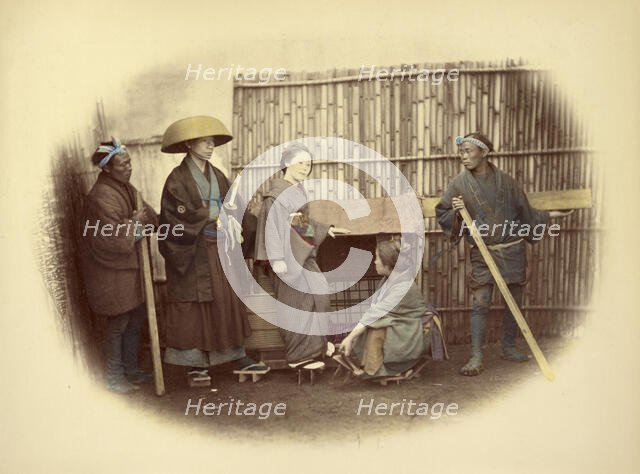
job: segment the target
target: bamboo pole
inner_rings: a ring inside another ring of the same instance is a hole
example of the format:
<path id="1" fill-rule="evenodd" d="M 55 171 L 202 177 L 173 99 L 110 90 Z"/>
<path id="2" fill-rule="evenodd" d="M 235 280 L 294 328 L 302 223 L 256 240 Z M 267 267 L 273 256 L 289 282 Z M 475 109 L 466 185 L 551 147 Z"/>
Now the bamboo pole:
<path id="1" fill-rule="evenodd" d="M 520 329 L 534 356 L 542 372 L 549 381 L 553 381 L 555 377 L 526 322 L 507 285 L 499 271 L 497 266 L 469 214 L 466 209 L 461 209 L 460 213 L 483 257 L 503 297 Z"/>
<path id="2" fill-rule="evenodd" d="M 279 137 L 279 143 L 287 142 L 292 140 L 291 125 L 291 112 L 292 104 L 294 107 L 293 94 L 292 88 L 282 88 L 283 92 L 279 106 L 281 111 L 281 133 Z"/>
<path id="3" fill-rule="evenodd" d="M 140 255 L 142 265 L 145 297 L 151 347 L 151 351 L 154 373 L 154 383 L 157 396 L 164 396 L 165 390 L 161 360 L 160 355 L 160 347 L 158 334 L 154 292 L 148 244 L 148 237 L 143 237 L 140 241 L 141 250 Z M 136 206 L 137 210 L 143 209 L 143 203 L 141 194 L 139 191 L 136 195 Z"/>
<path id="4" fill-rule="evenodd" d="M 251 89 L 260 88 L 266 88 L 287 87 L 303 85 L 316 85 L 331 84 L 343 82 L 361 83 L 374 81 L 377 75 L 370 81 L 368 73 L 361 76 L 359 72 L 340 77 L 314 78 L 286 81 L 259 82 L 238 80 L 234 82 L 233 88 L 247 88 Z M 501 73 L 546 71 L 550 69 L 545 67 L 511 66 L 501 67 L 480 67 L 456 68 L 460 78 L 467 74 L 488 74 Z M 380 74 L 380 80 L 391 80 L 394 78 L 389 74 Z M 440 69 L 440 65 L 434 65 L 431 67 L 426 67 L 426 69 Z M 452 69 L 445 69 L 445 77 Z"/>
<path id="5" fill-rule="evenodd" d="M 401 118 L 400 106 L 401 102 L 401 86 L 399 81 L 393 81 L 393 127 L 392 131 L 393 135 L 393 158 L 400 157 L 402 153 L 400 136 Z"/>
<path id="6" fill-rule="evenodd" d="M 383 155 L 389 157 L 393 155 L 393 151 L 391 145 L 391 122 L 392 107 L 391 100 L 391 94 L 392 84 L 386 81 L 383 85 L 383 129 L 384 133 L 383 138 L 383 142 L 384 146 L 382 151 Z"/>

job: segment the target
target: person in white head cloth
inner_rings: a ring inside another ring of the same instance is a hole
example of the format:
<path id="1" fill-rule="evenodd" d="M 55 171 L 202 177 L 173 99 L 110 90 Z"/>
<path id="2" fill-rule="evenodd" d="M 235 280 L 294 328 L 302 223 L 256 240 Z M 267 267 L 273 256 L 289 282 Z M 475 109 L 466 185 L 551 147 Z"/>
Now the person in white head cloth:
<path id="1" fill-rule="evenodd" d="M 349 233 L 349 230 L 327 225 L 316 221 L 309 216 L 306 201 L 306 193 L 302 183 L 310 175 L 312 168 L 312 152 L 302 143 L 294 142 L 284 149 L 281 159 L 282 177 L 276 177 L 271 180 L 267 190 L 263 195 L 263 201 L 258 218 L 255 253 L 255 260 L 267 268 L 277 299 L 289 307 L 308 312 L 331 312 L 329 294 L 313 294 L 310 289 L 328 288 L 328 284 L 316 262 L 317 250 L 326 237 Z M 334 349 L 325 336 L 293 332 L 280 327 L 280 333 L 284 341 L 287 361 L 290 365 L 320 359 L 325 355 L 331 355 Z M 306 271 L 301 273 L 300 266 Z"/>

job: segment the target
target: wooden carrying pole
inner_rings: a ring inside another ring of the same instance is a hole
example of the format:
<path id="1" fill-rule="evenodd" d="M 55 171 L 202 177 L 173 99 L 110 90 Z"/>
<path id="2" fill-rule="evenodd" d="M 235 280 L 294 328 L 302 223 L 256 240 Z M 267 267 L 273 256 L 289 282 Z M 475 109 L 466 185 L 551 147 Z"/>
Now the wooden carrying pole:
<path id="1" fill-rule="evenodd" d="M 577 189 L 557 191 L 534 192 L 526 193 L 527 198 L 532 207 L 539 210 L 563 210 L 588 209 L 592 207 L 592 190 L 588 189 Z M 439 197 L 424 197 L 422 200 L 423 214 L 425 218 L 431 218 L 436 217 L 435 208 L 441 198 Z"/>
<path id="2" fill-rule="evenodd" d="M 157 324 L 153 283 L 150 260 L 148 241 L 147 237 L 143 237 L 140 241 L 141 249 L 141 260 L 148 323 L 151 346 L 151 351 L 154 373 L 154 380 L 156 395 L 161 396 L 165 394 L 165 388 L 160 353 L 160 348 Z M 136 206 L 138 210 L 143 209 L 143 204 L 140 192 L 136 193 Z"/>
<path id="3" fill-rule="evenodd" d="M 529 327 L 511 293 L 485 243 L 479 233 L 467 210 L 461 208 L 460 213 L 464 222 L 469 230 L 485 261 L 499 289 L 533 354 L 542 372 L 548 380 L 553 381 L 555 377 L 536 341 Z"/>

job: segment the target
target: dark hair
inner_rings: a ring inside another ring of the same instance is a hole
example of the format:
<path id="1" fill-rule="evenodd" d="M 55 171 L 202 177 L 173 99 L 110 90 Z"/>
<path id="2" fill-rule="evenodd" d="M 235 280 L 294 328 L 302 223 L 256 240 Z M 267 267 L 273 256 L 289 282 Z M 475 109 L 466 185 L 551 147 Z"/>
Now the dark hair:
<path id="1" fill-rule="evenodd" d="M 280 164 L 282 168 L 282 172 L 286 173 L 287 166 L 286 165 L 289 161 L 293 159 L 295 155 L 301 152 L 305 152 L 309 154 L 312 159 L 313 155 L 309 149 L 303 144 L 298 142 L 294 142 L 287 146 L 283 151 L 281 157 Z M 313 168 L 313 160 L 311 163 L 311 171 Z"/>
<path id="2" fill-rule="evenodd" d="M 94 166 L 98 166 L 101 160 L 109 154 L 108 152 L 100 152 L 98 151 L 98 147 L 91 157 L 91 161 Z M 99 147 L 100 146 L 114 146 L 114 145 L 113 141 L 105 141 L 100 143 Z M 110 166 L 111 162 L 111 159 L 109 162 L 106 166 Z"/>
<path id="3" fill-rule="evenodd" d="M 494 147 L 492 143 L 486 136 L 479 132 L 473 132 L 464 136 L 464 138 L 473 138 L 478 140 L 488 146 L 489 152 L 493 152 L 494 151 Z"/>
<path id="4" fill-rule="evenodd" d="M 395 239 L 379 242 L 376 247 L 376 251 L 383 265 L 393 270 L 401 271 L 401 272 L 414 267 L 415 263 L 415 259 L 412 256 L 411 243 L 412 239 L 408 236 L 404 236 L 402 245 L 400 240 Z M 409 238 L 409 242 L 405 240 Z"/>
<path id="5" fill-rule="evenodd" d="M 376 250 L 381 261 L 388 268 L 392 269 L 396 266 L 400 252 L 400 243 L 396 240 L 389 240 L 380 242 L 377 246 Z"/>

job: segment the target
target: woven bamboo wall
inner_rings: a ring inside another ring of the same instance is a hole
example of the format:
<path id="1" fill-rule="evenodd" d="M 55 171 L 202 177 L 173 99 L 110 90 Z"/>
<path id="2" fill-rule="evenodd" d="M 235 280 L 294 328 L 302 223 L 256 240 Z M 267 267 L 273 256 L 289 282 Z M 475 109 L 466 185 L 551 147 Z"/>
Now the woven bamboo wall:
<path id="1" fill-rule="evenodd" d="M 284 82 L 264 84 L 241 81 L 234 84 L 232 167 L 237 171 L 269 148 L 293 139 L 312 136 L 336 136 L 363 144 L 381 153 L 400 168 L 419 196 L 440 196 L 448 183 L 461 169 L 453 138 L 479 129 L 492 139 L 496 150 L 492 160 L 498 167 L 516 178 L 526 191 L 558 190 L 589 187 L 594 190 L 595 205 L 593 209 L 577 211 L 561 222 L 562 231 L 559 237 L 549 238 L 528 250 L 530 280 L 525 292 L 524 312 L 536 335 L 575 335 L 589 310 L 590 295 L 598 274 L 598 236 L 600 180 L 591 158 L 585 124 L 574 112 L 568 98 L 560 89 L 549 72 L 506 61 L 499 63 L 459 63 L 414 65 L 419 69 L 460 68 L 459 80 L 438 84 L 397 78 L 383 81 L 359 81 L 359 70 L 290 74 Z M 448 343 L 468 342 L 470 299 L 466 278 L 470 271 L 467 249 L 463 245 L 430 265 L 429 260 L 447 245 L 435 221 L 428 221 L 422 280 L 423 294 L 443 313 Z M 379 197 L 380 189 L 362 173 L 352 173 L 342 164 L 322 163 L 314 168 L 312 178 L 326 177 L 346 181 L 361 191 L 365 197 Z M 492 310 L 487 333 L 490 342 L 499 339 L 501 321 L 496 310 Z M 496 289 L 494 307 L 501 308 Z M 267 169 L 261 180 L 273 172 Z"/>
<path id="2" fill-rule="evenodd" d="M 74 356 L 84 363 L 96 368 L 101 367 L 101 333 L 103 329 L 100 318 L 91 312 L 84 291 L 80 269 L 78 232 L 85 196 L 96 178 L 97 172 L 91 164 L 89 158 L 97 143 L 107 138 L 102 108 L 99 103 L 95 124 L 74 135 L 67 143 L 56 148 L 53 154 L 51 172 L 48 183 L 43 186 L 43 203 L 40 216 L 38 243 L 39 264 L 47 290 L 51 295 L 57 316 L 57 323 L 72 347 Z"/>

